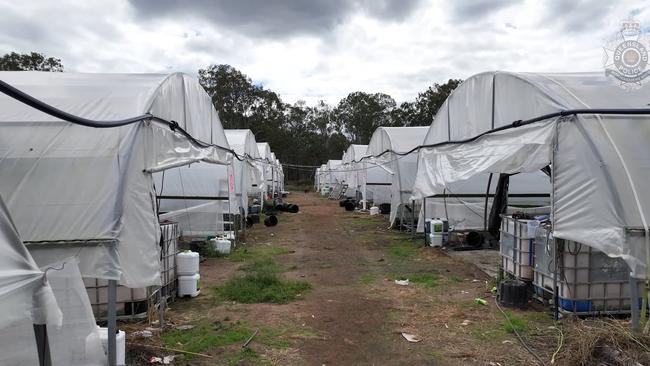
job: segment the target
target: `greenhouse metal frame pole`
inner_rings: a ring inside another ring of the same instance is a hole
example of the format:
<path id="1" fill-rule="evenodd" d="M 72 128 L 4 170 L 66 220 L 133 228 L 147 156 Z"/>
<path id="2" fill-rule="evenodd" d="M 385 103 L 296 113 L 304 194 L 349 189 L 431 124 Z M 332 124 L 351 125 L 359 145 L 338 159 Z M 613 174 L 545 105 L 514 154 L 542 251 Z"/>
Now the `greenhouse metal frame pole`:
<path id="1" fill-rule="evenodd" d="M 107 327 L 108 347 L 108 366 L 117 366 L 116 353 L 116 334 L 117 330 L 116 317 L 116 300 L 117 280 L 108 280 L 108 309 L 107 318 L 108 322 Z"/>

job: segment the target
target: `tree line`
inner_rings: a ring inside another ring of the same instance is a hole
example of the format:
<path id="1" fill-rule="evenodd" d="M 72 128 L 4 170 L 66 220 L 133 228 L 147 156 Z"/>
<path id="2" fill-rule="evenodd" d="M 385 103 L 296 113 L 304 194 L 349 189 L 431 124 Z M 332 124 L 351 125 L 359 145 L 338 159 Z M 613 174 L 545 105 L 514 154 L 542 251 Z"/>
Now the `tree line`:
<path id="1" fill-rule="evenodd" d="M 255 83 L 238 69 L 226 64 L 214 64 L 198 71 L 199 81 L 211 98 L 225 129 L 251 129 L 259 142 L 267 142 L 281 162 L 311 166 L 317 166 L 330 159 L 340 159 L 344 150 L 351 144 L 367 144 L 376 128 L 382 126 L 430 126 L 435 114 L 450 94 L 461 83 L 460 79 L 450 79 L 442 84 L 436 83 L 419 93 L 415 100 L 403 102 L 398 105 L 390 95 L 382 93 L 352 92 L 332 106 L 321 100 L 311 107 L 303 101 L 286 104 L 276 92 Z M 24 70 L 63 71 L 61 60 L 37 53 L 19 54 L 13 52 L 0 57 L 0 70 L 20 71 Z M 289 181 L 299 181 L 310 180 L 313 176 L 313 169 L 301 169 L 285 167 L 285 178 Z"/>

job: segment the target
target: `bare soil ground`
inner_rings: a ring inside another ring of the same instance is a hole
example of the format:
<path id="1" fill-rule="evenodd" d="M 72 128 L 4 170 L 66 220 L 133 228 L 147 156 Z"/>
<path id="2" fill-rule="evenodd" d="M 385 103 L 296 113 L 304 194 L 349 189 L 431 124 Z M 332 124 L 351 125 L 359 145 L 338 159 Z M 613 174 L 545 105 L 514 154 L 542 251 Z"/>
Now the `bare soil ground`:
<path id="1" fill-rule="evenodd" d="M 249 231 L 246 246 L 250 259 L 263 255 L 270 257 L 285 268 L 284 278 L 310 282 L 313 288 L 289 304 L 240 304 L 220 299 L 215 288 L 231 277 L 241 272 L 238 268 L 249 259 L 240 256 L 208 259 L 201 264 L 202 294 L 193 299 L 179 299 L 171 305 L 166 317 L 173 325 L 190 324 L 195 329 L 170 331 L 162 338 L 156 331 L 151 338 L 128 337 L 131 364 L 144 364 L 151 355 L 161 356 L 181 353 L 156 347 L 192 350 L 203 355 L 183 355 L 176 358 L 175 364 L 200 365 L 240 364 L 303 365 L 535 365 L 536 361 L 507 329 L 505 318 L 497 308 L 491 291 L 492 279 L 474 265 L 438 250 L 421 247 L 421 241 L 413 242 L 408 235 L 389 230 L 386 219 L 362 213 L 345 212 L 337 203 L 310 193 L 295 192 L 286 200 L 300 205 L 300 214 L 280 214 L 278 227 L 270 228 L 259 225 Z M 549 314 L 536 310 L 510 311 L 527 342 L 547 364 L 557 346 L 559 334 Z M 122 324 L 129 334 L 147 324 Z M 407 342 L 401 332 L 410 333 L 422 340 L 417 343 Z M 411 284 L 400 287 L 393 281 L 409 277 Z M 255 330 L 259 330 L 246 350 L 241 347 Z M 555 364 L 567 364 L 563 359 L 566 350 L 561 350 Z M 476 303 L 475 298 L 486 299 L 487 305 Z M 209 336 L 198 334 L 198 329 L 206 329 Z"/>

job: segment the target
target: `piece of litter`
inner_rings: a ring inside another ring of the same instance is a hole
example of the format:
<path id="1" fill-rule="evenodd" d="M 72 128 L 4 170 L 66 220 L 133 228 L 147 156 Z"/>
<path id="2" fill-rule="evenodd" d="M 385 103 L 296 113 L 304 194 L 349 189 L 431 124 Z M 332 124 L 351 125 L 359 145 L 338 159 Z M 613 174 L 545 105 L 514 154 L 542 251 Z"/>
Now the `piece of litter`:
<path id="1" fill-rule="evenodd" d="M 314 318 L 315 318 L 315 315 L 312 314 L 311 317 Z"/>
<path id="2" fill-rule="evenodd" d="M 461 289 L 461 294 L 467 294 L 470 292 L 462 290 Z"/>
<path id="3" fill-rule="evenodd" d="M 476 282 L 480 282 L 480 280 L 476 279 L 474 279 L 470 282 L 474 282 L 472 283 Z"/>
<path id="4" fill-rule="evenodd" d="M 409 284 L 410 283 L 408 279 L 404 279 L 406 280 L 394 280 L 395 284 L 402 286 L 408 286 Z"/>
<path id="5" fill-rule="evenodd" d="M 475 298 L 474 301 L 476 304 L 483 305 L 487 305 L 487 301 L 481 298 Z"/>
<path id="6" fill-rule="evenodd" d="M 175 357 L 174 355 L 171 355 L 163 357 L 163 364 L 170 364 L 174 361 Z"/>
<path id="7" fill-rule="evenodd" d="M 133 336 L 137 337 L 148 338 L 153 336 L 152 332 L 148 330 L 143 330 L 141 331 L 137 331 L 132 333 Z"/>
<path id="8" fill-rule="evenodd" d="M 509 340 L 505 340 L 501 342 L 503 343 L 501 344 L 513 344 L 513 342 Z"/>
<path id="9" fill-rule="evenodd" d="M 444 324 L 445 328 L 449 329 L 447 328 L 449 328 L 447 324 L 446 323 Z"/>
<path id="10" fill-rule="evenodd" d="M 470 321 L 466 319 L 467 320 L 464 320 L 461 324 L 461 325 L 466 326 L 470 324 Z"/>
<path id="11" fill-rule="evenodd" d="M 274 233 L 271 233 L 270 236 L 273 237 L 274 237 Z"/>
<path id="12" fill-rule="evenodd" d="M 416 336 L 412 334 L 402 332 L 401 334 L 407 341 L 412 343 L 416 343 L 421 341 L 421 339 Z"/>
<path id="13" fill-rule="evenodd" d="M 497 292 L 497 287 L 495 286 L 491 289 L 491 293 L 496 294 Z"/>
<path id="14" fill-rule="evenodd" d="M 186 325 L 179 325 L 175 327 L 175 329 L 180 330 L 188 330 L 194 328 L 194 325 L 184 324 Z"/>

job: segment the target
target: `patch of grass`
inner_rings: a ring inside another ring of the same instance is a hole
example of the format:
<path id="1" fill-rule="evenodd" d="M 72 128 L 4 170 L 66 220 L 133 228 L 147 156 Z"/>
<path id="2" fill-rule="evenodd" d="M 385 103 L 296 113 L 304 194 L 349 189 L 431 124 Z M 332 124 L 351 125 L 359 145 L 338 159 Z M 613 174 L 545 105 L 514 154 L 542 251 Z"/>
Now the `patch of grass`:
<path id="1" fill-rule="evenodd" d="M 243 265 L 238 269 L 248 272 L 252 272 L 267 271 L 275 273 L 279 273 L 284 271 L 283 267 L 275 262 L 270 258 L 259 258 L 247 263 Z"/>
<path id="2" fill-rule="evenodd" d="M 377 278 L 377 275 L 370 273 L 364 273 L 359 277 L 359 281 L 364 284 L 369 285 L 374 282 Z"/>
<path id="3" fill-rule="evenodd" d="M 527 330 L 528 326 L 527 321 L 523 318 L 509 312 L 505 312 L 507 319 L 503 319 L 502 324 L 504 330 L 509 333 L 514 333 L 514 331 L 521 332 Z"/>
<path id="4" fill-rule="evenodd" d="M 282 304 L 287 303 L 296 299 L 297 295 L 310 289 L 312 285 L 303 281 L 295 281 L 285 280 L 280 277 L 276 265 L 272 262 L 261 261 L 251 264 L 244 276 L 236 275 L 230 279 L 223 285 L 217 288 L 217 292 L 222 298 L 241 303 L 273 303 Z"/>
<path id="5" fill-rule="evenodd" d="M 403 241 L 396 243 L 390 244 L 387 246 L 387 250 L 390 255 L 401 258 L 410 258 L 416 256 L 418 252 L 417 247 L 412 243 Z"/>
<path id="6" fill-rule="evenodd" d="M 228 260 L 235 262 L 243 262 L 247 261 L 260 259 L 288 253 L 289 250 L 283 247 L 274 246 L 268 245 L 259 245 L 248 248 L 240 248 L 235 250 L 229 255 Z"/>
<path id="7" fill-rule="evenodd" d="M 177 330 L 175 329 L 167 331 L 161 334 L 161 339 L 166 347 L 175 348 L 180 348 L 186 351 L 200 353 L 210 349 L 221 347 L 245 341 L 252 333 L 251 329 L 244 327 L 237 323 L 225 323 L 217 322 L 215 323 L 207 323 L 197 324 L 194 328 L 186 330 Z M 186 355 L 188 359 L 193 355 Z"/>
<path id="8" fill-rule="evenodd" d="M 259 355 L 251 348 L 247 347 L 242 349 L 228 358 L 228 365 L 240 365 L 244 361 L 251 361 L 259 359 Z"/>
<path id="9" fill-rule="evenodd" d="M 439 276 L 432 273 L 412 273 L 408 275 L 392 276 L 391 279 L 398 280 L 403 280 L 407 279 L 411 282 L 420 284 L 426 287 L 434 287 L 438 285 Z"/>

